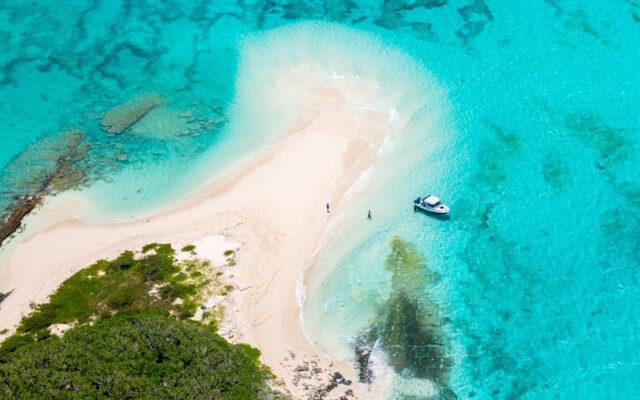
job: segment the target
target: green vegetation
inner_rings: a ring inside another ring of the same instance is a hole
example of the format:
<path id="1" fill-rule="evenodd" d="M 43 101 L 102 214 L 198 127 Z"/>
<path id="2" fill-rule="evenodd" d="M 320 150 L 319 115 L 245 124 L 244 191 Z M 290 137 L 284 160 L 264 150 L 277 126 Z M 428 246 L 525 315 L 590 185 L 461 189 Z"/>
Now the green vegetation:
<path id="1" fill-rule="evenodd" d="M 233 291 L 234 287 L 231 285 L 225 285 L 221 294 L 226 296 L 228 294 L 232 291 Z"/>
<path id="2" fill-rule="evenodd" d="M 234 257 L 235 253 L 234 250 L 228 249 L 230 250 L 227 250 L 223 253 L 226 258 L 227 264 L 229 266 L 235 266 L 236 264 L 235 258 Z"/>
<path id="3" fill-rule="evenodd" d="M 569 174 L 569 170 L 565 162 L 561 156 L 555 155 L 553 156 L 548 156 L 545 160 L 542 169 L 542 173 L 544 181 L 551 186 L 556 190 L 560 190 L 565 182 L 566 179 Z"/>
<path id="4" fill-rule="evenodd" d="M 424 259 L 417 251 L 413 245 L 395 236 L 391 242 L 391 251 L 385 261 L 385 268 L 393 273 L 392 280 L 392 292 L 383 316 L 384 322 L 379 332 L 381 337 L 381 344 L 386 351 L 391 365 L 398 371 L 407 369 L 413 372 L 417 377 L 440 378 L 440 369 L 446 366 L 443 347 L 439 335 L 437 312 L 435 305 L 420 290 L 426 284 L 434 282 L 440 277 L 428 270 Z"/>
<path id="5" fill-rule="evenodd" d="M 232 345 L 216 334 L 214 318 L 222 313 L 222 309 L 203 312 L 203 318 L 211 322 L 207 324 L 191 321 L 203 296 L 226 293 L 233 288 L 224 284 L 209 269 L 209 263 L 194 259 L 179 261 L 174 257 L 175 251 L 169 244 L 154 244 L 145 245 L 139 257 L 129 250 L 112 260 L 100 260 L 67 279 L 45 303 L 35 306 L 32 312 L 21 321 L 15 334 L 6 339 L 0 346 L 0 398 L 191 398 L 242 399 L 283 398 L 278 394 L 274 394 L 267 384 L 274 378 L 258 361 L 259 351 L 246 345 Z M 56 324 L 67 324 L 74 326 L 61 338 L 50 333 L 51 326 Z"/>
<path id="6" fill-rule="evenodd" d="M 0 398 L 66 398 L 70 399 L 91 398 L 204 398 L 227 399 L 277 399 L 266 383 L 271 373 L 258 363 L 259 351 L 246 345 L 232 345 L 216 334 L 212 328 L 195 322 L 181 322 L 165 313 L 146 312 L 142 313 L 125 313 L 98 321 L 93 325 L 86 324 L 69 331 L 61 338 L 53 336 L 43 341 L 19 349 L 6 361 L 0 364 Z"/>
<path id="7" fill-rule="evenodd" d="M 183 252 L 193 252 L 195 250 L 195 246 L 193 245 L 186 245 L 180 250 Z"/>
<path id="8" fill-rule="evenodd" d="M 33 312 L 22 320 L 18 327 L 16 335 L 0 345 L 0 352 L 12 351 L 16 347 L 34 340 L 43 339 L 49 335 L 49 327 L 54 324 L 84 323 L 102 317 L 125 311 L 142 311 L 153 310 L 164 311 L 184 319 L 192 317 L 197 309 L 196 292 L 207 283 L 201 274 L 194 277 L 184 273 L 181 269 L 190 267 L 194 270 L 199 265 L 196 260 L 185 265 L 176 262 L 173 249 L 167 244 L 151 244 L 143 248 L 144 256 L 136 260 L 132 251 L 125 251 L 113 261 L 101 260 L 75 274 L 63 283 L 51 297 L 48 302 L 37 306 Z"/>

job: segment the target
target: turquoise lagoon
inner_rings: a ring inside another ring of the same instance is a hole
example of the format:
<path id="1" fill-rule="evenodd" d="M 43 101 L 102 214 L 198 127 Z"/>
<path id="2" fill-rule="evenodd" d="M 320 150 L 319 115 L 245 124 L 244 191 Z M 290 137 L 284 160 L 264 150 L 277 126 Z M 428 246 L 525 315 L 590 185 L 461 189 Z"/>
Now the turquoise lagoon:
<path id="1" fill-rule="evenodd" d="M 640 385 L 640 216 L 640 5 L 634 2 L 431 0 L 368 2 L 201 1 L 131 2 L 133 1 L 0 2 L 0 208 L 6 212 L 17 197 L 34 190 L 55 164 L 64 131 L 83 131 L 89 150 L 74 166 L 84 172 L 79 188 L 102 219 L 134 218 L 174 202 L 272 142 L 299 118 L 294 109 L 256 107 L 265 100 L 264 79 L 278 66 L 317 61 L 329 77 L 351 72 L 381 82 L 370 106 L 389 106 L 399 118 L 390 124 L 389 137 L 373 167 L 352 187 L 339 220 L 319 249 L 316 266 L 307 274 L 303 320 L 308 338 L 326 353 L 356 361 L 356 347 L 370 346 L 373 382 L 390 386 L 389 398 L 566 399 L 636 398 Z M 149 93 L 158 93 L 164 101 L 122 135 L 109 135 L 100 128 L 100 116 L 108 109 Z M 411 199 L 427 192 L 437 192 L 452 208 L 451 220 L 443 221 L 412 213 Z M 261 43 L 278 57 L 255 58 L 266 65 L 247 64 L 246 43 Z M 374 220 L 365 219 L 367 209 L 373 210 Z"/>

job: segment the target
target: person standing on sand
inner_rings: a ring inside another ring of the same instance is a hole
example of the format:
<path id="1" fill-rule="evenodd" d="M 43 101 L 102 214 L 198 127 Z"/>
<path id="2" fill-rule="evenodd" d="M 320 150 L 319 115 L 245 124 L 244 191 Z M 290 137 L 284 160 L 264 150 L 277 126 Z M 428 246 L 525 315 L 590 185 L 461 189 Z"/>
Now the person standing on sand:
<path id="1" fill-rule="evenodd" d="M 330 206 L 328 202 L 327 201 L 326 208 L 328 214 L 330 211 Z"/>
<path id="2" fill-rule="evenodd" d="M 371 210 L 368 210 L 368 212 L 367 219 L 371 220 L 372 218 Z"/>

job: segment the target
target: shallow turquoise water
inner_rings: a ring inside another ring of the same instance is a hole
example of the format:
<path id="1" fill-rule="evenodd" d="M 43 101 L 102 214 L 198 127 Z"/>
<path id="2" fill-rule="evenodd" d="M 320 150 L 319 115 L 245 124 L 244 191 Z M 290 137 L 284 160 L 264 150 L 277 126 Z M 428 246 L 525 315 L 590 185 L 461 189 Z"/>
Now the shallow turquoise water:
<path id="1" fill-rule="evenodd" d="M 334 48 L 347 65 L 383 80 L 400 116 L 410 121 L 404 132 L 395 132 L 376 163 L 360 196 L 351 201 L 311 274 L 304 316 L 308 336 L 327 352 L 354 359 L 354 342 L 378 322 L 391 296 L 391 273 L 383 267 L 391 236 L 398 235 L 415 245 L 440 280 L 420 283 L 416 297 L 430 309 L 429 318 L 451 364 L 444 383 L 459 398 L 502 399 L 566 399 L 635 398 L 640 385 L 639 287 L 640 247 L 640 73 L 640 6 L 632 2 L 431 1 L 292 3 L 250 1 L 209 3 L 104 1 L 84 2 L 0 2 L 0 180 L 0 205 L 4 208 L 38 183 L 24 177 L 25 171 L 50 164 L 57 154 L 49 143 L 66 130 L 83 130 L 91 149 L 80 164 L 86 174 L 87 195 L 101 211 L 117 219 L 143 212 L 179 198 L 235 160 L 272 140 L 272 126 L 245 107 L 237 88 L 244 38 L 292 22 L 321 19 L 371 33 L 375 43 L 348 30 L 304 40 L 316 41 L 343 35 L 343 44 Z M 159 93 L 166 101 L 122 136 L 110 136 L 100 129 L 100 113 L 148 91 Z M 436 192 L 452 207 L 451 220 L 441 221 L 412 213 L 410 199 L 426 192 Z M 422 398 L 424 383 L 410 368 L 396 370 L 394 398 Z M 433 75 L 416 76 L 416 68 L 387 71 L 391 64 L 381 63 L 390 48 L 404 52 Z M 350 61 L 343 47 L 359 48 L 357 55 L 373 57 L 370 69 Z M 324 28 L 295 27 L 284 47 Z M 392 373 L 382 366 L 385 355 L 379 344 L 375 349 L 377 378 Z M 260 73 L 242 77 L 260 87 Z M 290 56 L 312 59 L 315 52 Z M 373 222 L 362 218 L 372 208 Z"/>

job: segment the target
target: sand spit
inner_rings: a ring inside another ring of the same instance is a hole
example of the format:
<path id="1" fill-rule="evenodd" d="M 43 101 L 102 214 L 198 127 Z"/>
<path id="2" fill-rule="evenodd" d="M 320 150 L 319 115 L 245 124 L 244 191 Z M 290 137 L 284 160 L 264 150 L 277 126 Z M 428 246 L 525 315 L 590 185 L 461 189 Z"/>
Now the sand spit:
<path id="1" fill-rule="evenodd" d="M 169 242 L 175 245 L 193 243 L 212 235 L 221 235 L 241 247 L 234 256 L 230 278 L 235 288 L 228 297 L 220 332 L 234 341 L 249 343 L 261 350 L 263 360 L 284 382 L 296 399 L 330 399 L 359 394 L 357 374 L 352 364 L 330 360 L 311 346 L 304 337 L 300 324 L 296 287 L 301 272 L 326 231 L 326 226 L 345 204 L 344 193 L 373 161 L 386 135 L 388 119 L 386 114 L 373 110 L 367 129 L 361 129 L 353 110 L 346 107 L 339 90 L 319 89 L 314 95 L 319 99 L 312 124 L 288 136 L 249 166 L 244 167 L 225 182 L 217 182 L 187 201 L 157 215 L 140 220 L 108 224 L 91 224 L 73 217 L 83 205 L 80 195 L 68 193 L 46 199 L 42 207 L 28 217 L 25 231 L 0 251 L 1 275 L 0 292 L 15 291 L 0 305 L 0 328 L 14 330 L 22 315 L 30 311 L 29 304 L 42 302 L 68 276 L 97 259 L 115 256 L 125 249 L 135 249 L 152 242 Z M 326 202 L 332 203 L 332 214 L 325 211 Z"/>

